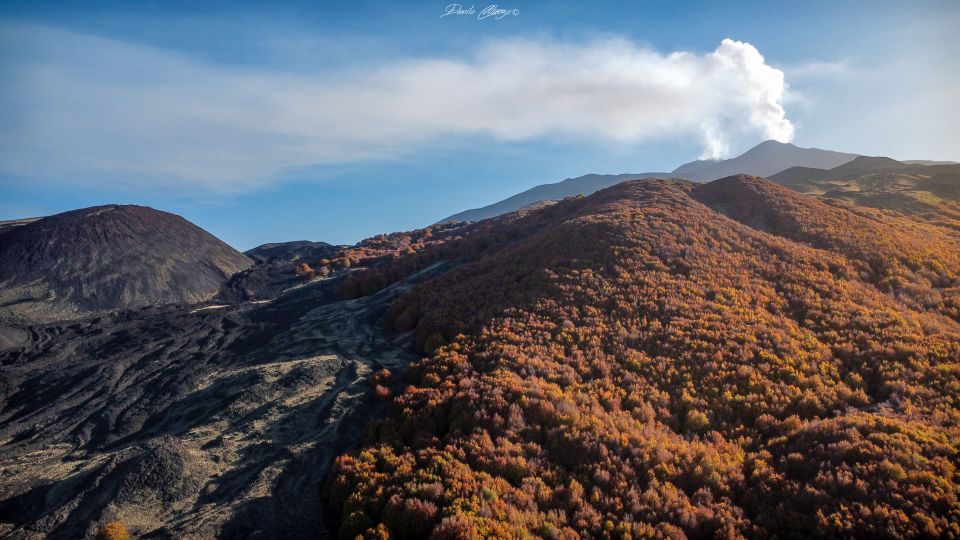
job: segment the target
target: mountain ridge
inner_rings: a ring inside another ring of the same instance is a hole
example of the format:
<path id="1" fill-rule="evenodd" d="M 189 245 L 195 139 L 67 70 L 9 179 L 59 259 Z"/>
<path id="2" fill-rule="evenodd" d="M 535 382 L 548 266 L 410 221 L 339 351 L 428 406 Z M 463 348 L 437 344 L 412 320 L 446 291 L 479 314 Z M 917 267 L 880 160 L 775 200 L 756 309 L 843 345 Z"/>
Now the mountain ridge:
<path id="1" fill-rule="evenodd" d="M 861 156 L 850 162 L 829 170 L 794 167 L 771 176 L 771 180 L 800 192 L 827 199 L 840 200 L 864 206 L 901 212 L 960 232 L 960 164 L 921 164 L 902 162 L 883 157 L 871 157 Z"/>
<path id="2" fill-rule="evenodd" d="M 477 221 L 514 211 L 546 200 L 557 200 L 576 195 L 588 195 L 598 190 L 629 179 L 637 179 L 667 176 L 669 173 L 649 173 L 629 174 L 613 175 L 589 174 L 574 178 L 570 178 L 551 184 L 542 184 L 493 204 L 482 207 L 461 212 L 443 219 L 439 223 L 462 221 Z"/>
<path id="3" fill-rule="evenodd" d="M 766 177 L 793 166 L 803 166 L 815 168 L 832 168 L 857 158 L 856 154 L 851 154 L 815 148 L 801 148 L 789 143 L 767 140 L 748 150 L 737 157 L 716 161 L 699 160 L 682 165 L 673 171 L 671 175 L 695 181 L 710 181 L 738 174 L 746 174 L 761 177 Z"/>
<path id="4" fill-rule="evenodd" d="M 590 174 L 551 184 L 542 184 L 493 204 L 457 213 L 439 222 L 462 221 L 475 221 L 504 214 L 546 200 L 558 200 L 575 195 L 588 195 L 596 191 L 626 180 L 658 177 L 663 178 L 672 177 L 696 181 L 708 181 L 740 173 L 758 176 L 767 176 L 791 167 L 799 165 L 818 168 L 838 166 L 854 159 L 857 155 L 812 148 L 800 148 L 790 144 L 769 140 L 759 144 L 737 157 L 720 161 L 699 160 L 682 165 L 670 173 L 651 173 L 608 175 Z"/>

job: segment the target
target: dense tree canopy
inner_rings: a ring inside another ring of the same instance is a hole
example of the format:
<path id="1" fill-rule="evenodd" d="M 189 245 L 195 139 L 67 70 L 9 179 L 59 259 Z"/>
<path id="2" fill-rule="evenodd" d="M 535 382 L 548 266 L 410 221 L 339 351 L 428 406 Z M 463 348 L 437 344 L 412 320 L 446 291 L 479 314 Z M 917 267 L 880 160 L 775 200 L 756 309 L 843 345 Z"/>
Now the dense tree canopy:
<path id="1" fill-rule="evenodd" d="M 458 261 L 460 266 L 411 290 L 391 306 L 388 323 L 399 332 L 411 331 L 428 356 L 410 369 L 410 386 L 394 398 L 393 416 L 374 425 L 363 448 L 338 458 L 326 491 L 341 513 L 342 538 L 467 538 L 812 537 L 960 536 L 960 310 L 960 245 L 954 235 L 933 224 L 871 209 L 830 205 L 752 177 L 737 177 L 702 186 L 658 180 L 631 182 L 535 211 L 450 229 L 443 240 L 398 254 L 376 269 L 383 277 L 354 295 L 375 290 L 439 257 Z"/>

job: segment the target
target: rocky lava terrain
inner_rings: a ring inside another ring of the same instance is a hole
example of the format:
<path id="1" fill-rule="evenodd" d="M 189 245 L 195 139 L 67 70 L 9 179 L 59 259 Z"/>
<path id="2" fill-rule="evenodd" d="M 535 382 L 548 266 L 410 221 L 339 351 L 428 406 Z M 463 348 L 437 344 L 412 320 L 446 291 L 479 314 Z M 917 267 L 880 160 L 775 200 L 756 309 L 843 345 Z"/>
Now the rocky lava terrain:
<path id="1" fill-rule="evenodd" d="M 311 538 L 328 536 L 319 485 L 334 457 L 355 442 L 368 422 L 384 405 L 370 396 L 371 376 L 384 367 L 401 376 L 413 355 L 404 337 L 384 333 L 379 319 L 385 304 L 412 282 L 436 269 L 432 268 L 369 297 L 341 301 L 332 290 L 336 279 L 313 280 L 266 301 L 130 310 L 76 322 L 28 327 L 26 341 L 0 351 L 2 366 L 0 434 L 0 534 L 13 538 L 79 538 L 90 534 L 104 521 L 120 520 L 140 536 L 162 538 L 260 537 Z"/>

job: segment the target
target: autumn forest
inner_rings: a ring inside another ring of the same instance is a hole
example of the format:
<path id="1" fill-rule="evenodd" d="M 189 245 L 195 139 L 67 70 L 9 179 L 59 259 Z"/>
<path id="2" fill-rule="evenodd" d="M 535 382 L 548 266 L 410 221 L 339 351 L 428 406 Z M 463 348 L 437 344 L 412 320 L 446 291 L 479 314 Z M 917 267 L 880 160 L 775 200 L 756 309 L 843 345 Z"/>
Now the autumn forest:
<path id="1" fill-rule="evenodd" d="M 464 226 L 441 225 L 415 232 L 374 238 L 320 265 L 355 268 L 337 289 L 346 298 L 360 298 L 440 261 L 453 261 L 456 267 L 409 290 L 390 305 L 384 323 L 391 332 L 410 333 L 423 358 L 404 373 L 377 375 L 377 392 L 390 403 L 388 415 L 368 429 L 362 447 L 338 458 L 324 488 L 324 497 L 334 505 L 340 538 L 512 538 L 959 537 L 960 521 L 960 235 L 940 221 L 801 194 L 763 179 L 740 175 L 702 185 L 676 180 L 629 181 L 591 195 Z"/>

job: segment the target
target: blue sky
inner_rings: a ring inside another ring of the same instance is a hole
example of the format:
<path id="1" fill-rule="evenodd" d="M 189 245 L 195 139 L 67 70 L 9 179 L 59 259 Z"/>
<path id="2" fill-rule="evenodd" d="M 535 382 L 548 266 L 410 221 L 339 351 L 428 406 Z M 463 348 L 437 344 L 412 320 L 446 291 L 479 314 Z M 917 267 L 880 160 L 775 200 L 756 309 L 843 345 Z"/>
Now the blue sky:
<path id="1" fill-rule="evenodd" d="M 668 171 L 699 156 L 732 156 L 769 137 L 797 144 L 902 159 L 960 159 L 957 52 L 960 11 L 956 2 L 505 2 L 497 7 L 518 11 L 498 19 L 477 17 L 489 3 L 462 3 L 476 13 L 441 17 L 450 2 L 83 2 L 0 2 L 0 220 L 49 213 L 113 202 L 143 204 L 178 213 L 242 250 L 265 242 L 306 239 L 349 244 L 376 233 L 421 227 L 464 209 L 486 205 L 533 186 L 583 174 Z"/>

